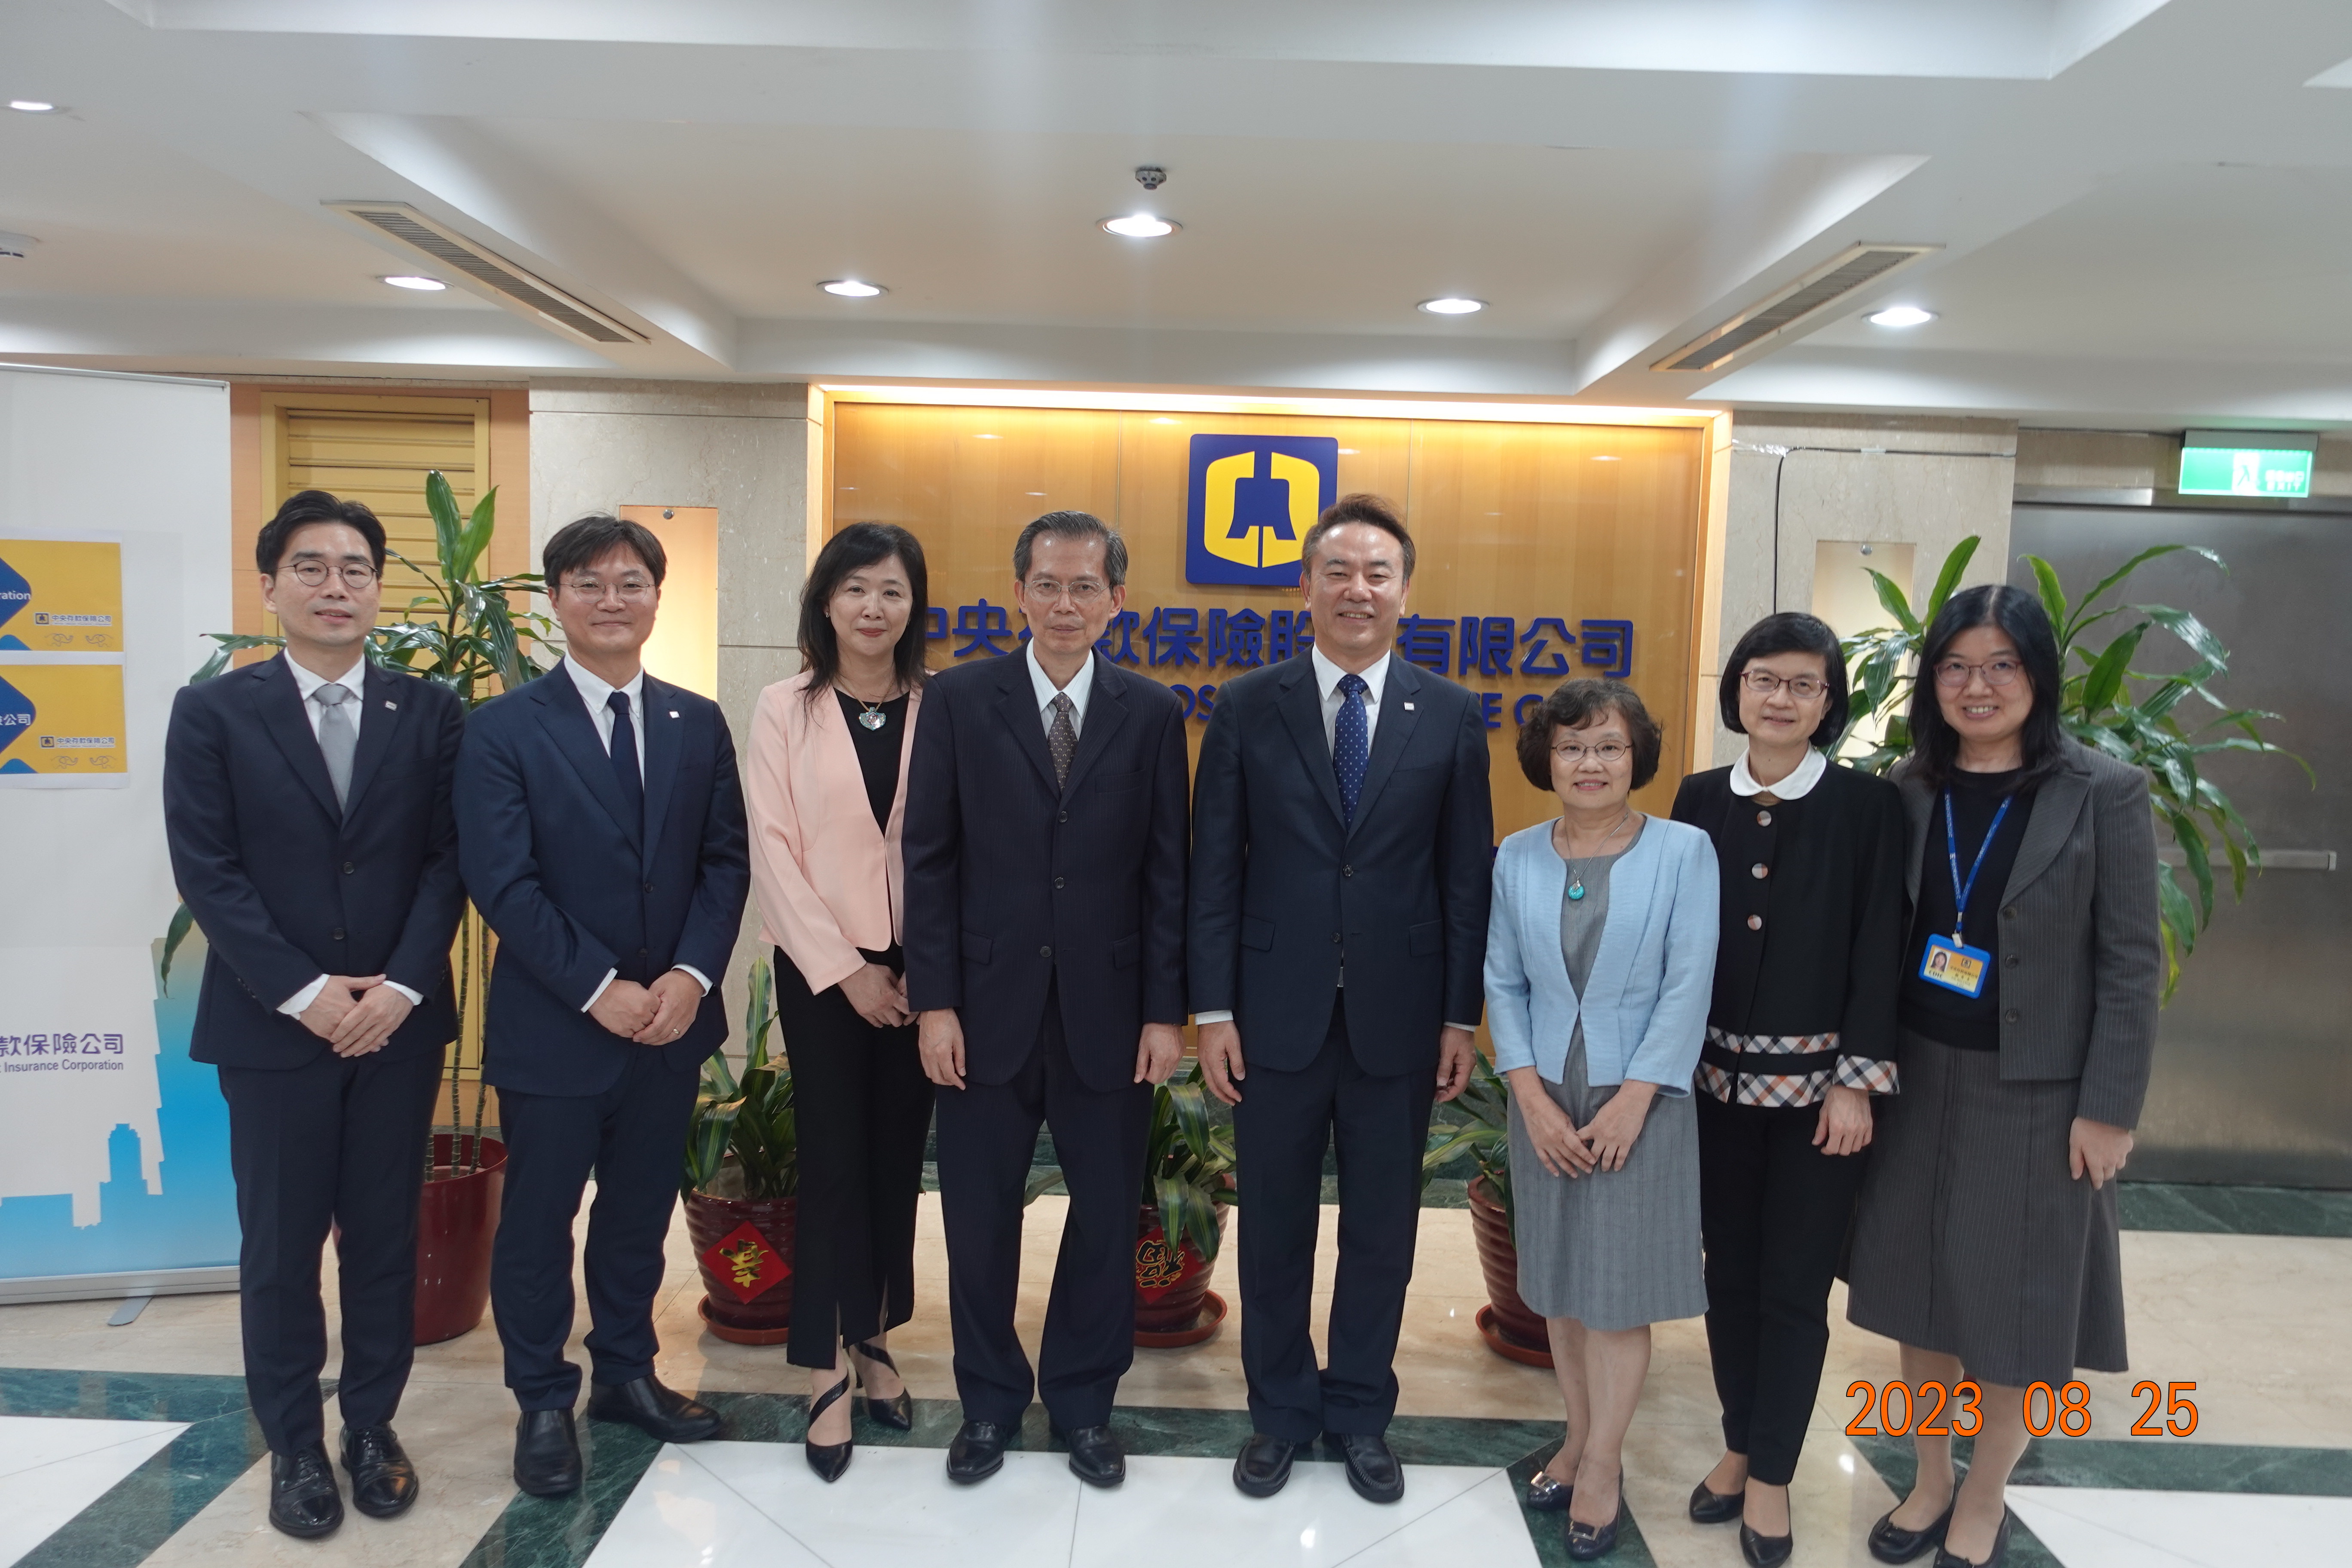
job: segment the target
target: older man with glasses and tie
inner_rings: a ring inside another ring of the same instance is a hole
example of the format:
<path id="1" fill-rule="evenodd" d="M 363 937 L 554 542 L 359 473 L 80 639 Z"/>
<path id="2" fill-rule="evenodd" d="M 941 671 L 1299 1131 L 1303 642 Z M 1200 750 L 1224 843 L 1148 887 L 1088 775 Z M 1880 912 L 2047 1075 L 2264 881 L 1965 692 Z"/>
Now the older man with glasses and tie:
<path id="1" fill-rule="evenodd" d="M 450 796 L 465 716 L 453 692 L 362 658 L 377 614 L 385 532 L 366 506 L 311 489 L 291 497 L 260 532 L 256 550 L 262 599 L 283 628 L 285 654 L 183 689 L 175 700 L 165 748 L 164 811 L 174 879 L 209 947 L 192 1043 L 193 1059 L 215 1065 L 228 1109 L 240 1223 L 240 1311 L 250 1405 L 272 1455 L 268 1522 L 295 1537 L 323 1537 L 342 1522 L 342 1503 L 326 1450 L 319 1379 L 328 1354 L 320 1270 L 329 1229 L 339 1226 L 341 1456 L 358 1510 L 376 1518 L 404 1513 L 418 1497 L 418 1478 L 390 1426 L 412 1364 L 418 1195 L 444 1047 L 457 1033 L 447 958 L 463 904 Z"/>

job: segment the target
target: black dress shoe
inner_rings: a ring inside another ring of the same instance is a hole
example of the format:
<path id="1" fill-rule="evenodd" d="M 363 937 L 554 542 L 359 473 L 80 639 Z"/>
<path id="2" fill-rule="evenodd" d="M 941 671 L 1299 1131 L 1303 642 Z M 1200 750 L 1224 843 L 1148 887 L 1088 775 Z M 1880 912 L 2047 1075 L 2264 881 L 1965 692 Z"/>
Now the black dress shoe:
<path id="1" fill-rule="evenodd" d="M 869 1394 L 865 1401 L 869 1417 L 877 1423 L 901 1431 L 910 1431 L 914 1424 L 911 1396 L 904 1387 L 902 1378 L 902 1388 L 897 1395 L 888 1399 L 874 1397 Z M 861 1342 L 850 1347 L 856 1355 L 897 1373 L 895 1363 L 885 1349 Z M 866 1381 L 861 1367 L 860 1381 L 863 1386 Z"/>
<path id="2" fill-rule="evenodd" d="M 1544 1470 L 1538 1470 L 1527 1484 L 1523 1505 L 1533 1511 L 1555 1512 L 1567 1510 L 1572 1500 L 1573 1484 L 1562 1483 Z"/>
<path id="3" fill-rule="evenodd" d="M 1254 1432 L 1238 1455 L 1233 1471 L 1234 1485 L 1244 1494 L 1257 1498 L 1270 1498 L 1281 1490 L 1289 1478 L 1297 1444 L 1284 1438 Z"/>
<path id="4" fill-rule="evenodd" d="M 804 1455 L 809 1467 L 828 1484 L 835 1481 L 846 1471 L 854 1456 L 854 1438 L 835 1444 L 821 1444 L 804 1437 Z M 818 1418 L 846 1395 L 850 1385 L 850 1379 L 845 1373 L 817 1399 L 809 1413 L 808 1428 L 812 1433 Z"/>
<path id="5" fill-rule="evenodd" d="M 1940 1516 L 1925 1529 L 1915 1531 L 1894 1525 L 1892 1510 L 1874 1525 L 1866 1539 L 1871 1554 L 1881 1562 L 1892 1564 L 1908 1564 L 1932 1548 L 1939 1548 L 1950 1523 L 1952 1509 L 1949 1504 Z"/>
<path id="6" fill-rule="evenodd" d="M 570 1409 L 524 1411 L 518 1424 L 513 1471 L 514 1482 L 524 1492 L 537 1496 L 562 1496 L 580 1489 L 584 1469 Z"/>
<path id="7" fill-rule="evenodd" d="M 1566 1524 L 1565 1542 L 1567 1554 L 1572 1561 L 1586 1562 L 1597 1560 L 1612 1552 L 1618 1543 L 1619 1522 L 1613 1518 L 1607 1525 L 1594 1526 L 1571 1520 Z"/>
<path id="8" fill-rule="evenodd" d="M 1381 1436 L 1375 1434 L 1327 1434 L 1327 1442 L 1343 1456 L 1347 1479 L 1358 1495 L 1373 1503 L 1394 1503 L 1402 1498 L 1405 1483 L 1401 1468 Z"/>
<path id="9" fill-rule="evenodd" d="M 594 1384 L 586 1413 L 594 1419 L 632 1423 L 661 1441 L 684 1444 L 718 1436 L 723 1423 L 717 1413 L 695 1400 L 667 1387 L 650 1375 L 620 1384 Z"/>
<path id="10" fill-rule="evenodd" d="M 2005 1562 L 2013 1520 L 2005 1510 L 1990 1555 L 1980 1563 L 1974 1563 L 1939 1546 L 1935 1560 L 1935 1568 L 1998 1568 Z"/>
<path id="11" fill-rule="evenodd" d="M 1744 1509 L 1744 1491 L 1727 1494 L 1713 1493 L 1703 1479 L 1694 1488 L 1686 1511 L 1692 1522 L 1704 1525 L 1718 1524 L 1739 1519 Z"/>
<path id="12" fill-rule="evenodd" d="M 357 1428 L 343 1428 L 341 1438 L 341 1466 L 352 1477 L 353 1506 L 363 1514 L 375 1518 L 392 1518 L 404 1512 L 415 1502 L 421 1489 L 415 1470 L 388 1424 Z"/>
<path id="13" fill-rule="evenodd" d="M 1742 1556 L 1750 1568 L 1779 1568 L 1789 1561 L 1793 1552 L 1793 1533 L 1776 1536 L 1763 1536 L 1742 1521 L 1739 1535 Z"/>
<path id="14" fill-rule="evenodd" d="M 1068 1468 L 1083 1481 L 1098 1488 L 1118 1487 L 1126 1479 L 1125 1455 L 1108 1425 L 1072 1429 L 1059 1434 L 1068 1448 Z"/>
<path id="15" fill-rule="evenodd" d="M 946 1464 L 949 1479 L 959 1484 L 972 1484 L 992 1476 L 1003 1468 L 1004 1452 L 1012 1434 L 1004 1427 L 993 1422 L 966 1420 L 950 1445 Z"/>
<path id="16" fill-rule="evenodd" d="M 342 1504 L 323 1444 L 314 1444 L 291 1455 L 271 1454 L 271 1488 L 268 1516 L 269 1523 L 279 1531 L 301 1539 L 319 1539 L 333 1533 L 344 1520 Z"/>

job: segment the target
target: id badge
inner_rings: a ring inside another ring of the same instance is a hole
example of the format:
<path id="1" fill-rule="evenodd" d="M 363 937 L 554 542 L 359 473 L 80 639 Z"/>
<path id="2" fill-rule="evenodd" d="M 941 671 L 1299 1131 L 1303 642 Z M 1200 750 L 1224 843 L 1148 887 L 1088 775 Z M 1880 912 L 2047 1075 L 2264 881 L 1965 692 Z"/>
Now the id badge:
<path id="1" fill-rule="evenodd" d="M 1919 973 L 1921 979 L 1972 999 L 1980 994 L 1986 971 L 1992 956 L 1990 952 L 1937 935 L 1929 936 Z"/>

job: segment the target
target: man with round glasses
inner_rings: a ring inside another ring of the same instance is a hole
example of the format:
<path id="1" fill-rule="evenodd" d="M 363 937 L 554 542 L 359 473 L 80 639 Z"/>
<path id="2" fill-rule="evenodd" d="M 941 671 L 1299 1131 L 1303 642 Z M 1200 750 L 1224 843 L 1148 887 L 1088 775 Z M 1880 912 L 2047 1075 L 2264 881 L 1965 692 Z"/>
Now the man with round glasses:
<path id="1" fill-rule="evenodd" d="M 378 613 L 385 532 L 366 505 L 312 489 L 292 496 L 261 531 L 256 549 L 263 602 L 283 628 L 285 654 L 181 689 L 165 743 L 164 811 L 175 881 L 208 946 L 190 1055 L 216 1068 L 227 1106 L 240 1223 L 240 1311 L 249 1404 L 272 1454 L 268 1521 L 297 1538 L 326 1536 L 341 1525 L 343 1507 L 325 1447 L 320 1378 L 328 1352 L 319 1272 L 330 1227 L 340 1227 L 341 1458 L 358 1510 L 379 1519 L 404 1512 L 419 1495 L 416 1475 L 390 1426 L 412 1363 L 418 1195 L 443 1049 L 457 1032 L 447 959 L 462 905 L 451 795 L 464 713 L 456 694 L 362 658 Z"/>

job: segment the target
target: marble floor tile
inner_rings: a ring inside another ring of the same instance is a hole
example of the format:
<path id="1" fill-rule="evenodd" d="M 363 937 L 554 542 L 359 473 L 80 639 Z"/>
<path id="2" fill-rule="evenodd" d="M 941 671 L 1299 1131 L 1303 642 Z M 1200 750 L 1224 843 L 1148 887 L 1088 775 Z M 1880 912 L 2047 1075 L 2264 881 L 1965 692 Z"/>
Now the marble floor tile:
<path id="1" fill-rule="evenodd" d="M 2347 1538 L 2352 1538 L 2352 1499 L 2012 1487 L 2009 1493 L 2011 1508 L 2064 1568 L 2300 1568 L 2346 1561 Z"/>
<path id="2" fill-rule="evenodd" d="M 1444 1563 L 1459 1553 L 1461 1540 L 1479 1540 L 1481 1562 L 1535 1563 L 1507 1482 L 1497 1468 L 1405 1466 L 1405 1496 L 1395 1505 L 1374 1505 L 1354 1495 L 1338 1464 L 1297 1464 L 1285 1488 L 1271 1499 L 1247 1499 L 1234 1489 L 1230 1460 L 1137 1457 L 1129 1459 L 1129 1479 L 1117 1491 L 1087 1491 L 1080 1505 L 1071 1563 L 1086 1566 L 1135 1562 L 1152 1542 L 1181 1539 L 1188 1556 L 1236 1568 L 1331 1568 L 1390 1541 L 1417 1521 L 1442 1515 L 1486 1481 L 1504 1481 L 1503 1510 L 1473 1508 L 1460 1517 L 1504 1518 L 1512 1528 L 1498 1538 L 1460 1536 L 1451 1551 L 1430 1552 L 1431 1535 L 1419 1535 L 1420 1554 L 1390 1557 L 1391 1563 Z"/>
<path id="3" fill-rule="evenodd" d="M 825 1568 L 824 1562 L 716 1477 L 685 1449 L 667 1447 L 646 1473 L 587 1558 L 588 1568 Z"/>
<path id="4" fill-rule="evenodd" d="M 1475 1561 L 1486 1568 L 1535 1568 L 1540 1560 L 1508 1475 L 1496 1473 L 1404 1525 L 1347 1561 L 1349 1568 L 1451 1568 L 1464 1561 L 1465 1546 L 1475 1542 Z"/>
<path id="5" fill-rule="evenodd" d="M 830 1486 L 812 1472 L 796 1445 L 720 1443 L 696 1444 L 689 1455 L 710 1478 L 777 1524 L 831 1568 L 1033 1568 L 1067 1562 L 1083 1489 L 1060 1454 L 1009 1451 L 1002 1472 L 983 1483 L 965 1489 L 947 1480 L 940 1450 L 862 1447 L 842 1480 Z"/>
<path id="6" fill-rule="evenodd" d="M 16 1563 L 100 1498 L 187 1428 L 185 1423 L 0 1416 L 0 1568 Z"/>

